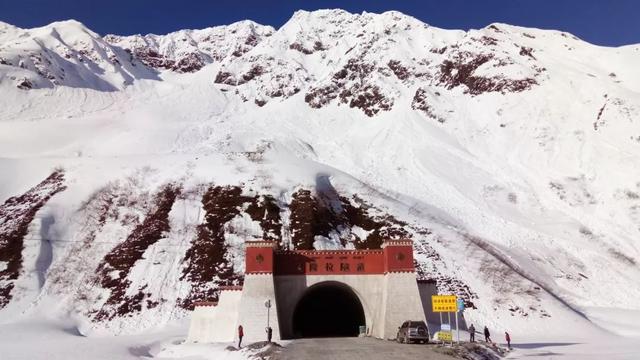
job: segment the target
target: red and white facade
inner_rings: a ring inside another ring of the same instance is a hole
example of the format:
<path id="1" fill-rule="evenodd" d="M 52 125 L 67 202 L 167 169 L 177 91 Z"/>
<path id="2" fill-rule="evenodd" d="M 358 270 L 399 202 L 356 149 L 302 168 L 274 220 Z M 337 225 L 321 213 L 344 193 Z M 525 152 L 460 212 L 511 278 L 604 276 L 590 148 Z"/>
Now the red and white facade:
<path id="1" fill-rule="evenodd" d="M 273 330 L 273 340 L 294 337 L 293 320 L 294 309 L 307 290 L 312 286 L 327 283 L 338 283 L 351 289 L 357 296 L 364 310 L 367 335 L 379 338 L 394 338 L 398 327 L 406 320 L 425 320 L 414 269 L 412 244 L 411 240 L 390 240 L 384 242 L 380 250 L 326 250 L 316 251 L 300 250 L 290 251 L 278 250 L 273 242 L 265 241 L 246 242 L 246 268 L 244 284 L 240 296 L 234 296 L 231 290 L 222 291 L 218 307 L 205 306 L 196 307 L 189 335 L 189 340 L 196 340 L 195 333 L 203 333 L 195 323 L 206 313 L 213 319 L 218 318 L 227 322 L 236 320 L 232 326 L 223 325 L 224 333 L 207 336 L 198 335 L 199 339 L 216 339 L 211 341 L 232 341 L 238 324 L 242 324 L 247 342 L 264 340 L 264 333 L 268 321 Z M 225 305 L 224 311 L 232 311 L 237 307 L 237 316 L 222 315 L 220 305 Z M 270 300 L 272 305 L 267 315 L 265 300 Z M 227 333 L 227 328 L 233 328 L 234 332 Z M 237 306 L 231 306 L 232 300 Z"/>

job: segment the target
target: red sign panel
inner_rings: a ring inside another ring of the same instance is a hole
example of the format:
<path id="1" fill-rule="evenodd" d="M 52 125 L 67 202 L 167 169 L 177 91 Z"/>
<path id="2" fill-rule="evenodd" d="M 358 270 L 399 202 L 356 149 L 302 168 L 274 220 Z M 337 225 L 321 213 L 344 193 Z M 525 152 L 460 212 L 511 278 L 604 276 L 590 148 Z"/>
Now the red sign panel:
<path id="1" fill-rule="evenodd" d="M 382 250 L 324 250 L 322 251 L 290 251 L 278 252 L 275 254 L 274 275 L 348 275 L 381 274 L 385 272 L 384 256 Z"/>

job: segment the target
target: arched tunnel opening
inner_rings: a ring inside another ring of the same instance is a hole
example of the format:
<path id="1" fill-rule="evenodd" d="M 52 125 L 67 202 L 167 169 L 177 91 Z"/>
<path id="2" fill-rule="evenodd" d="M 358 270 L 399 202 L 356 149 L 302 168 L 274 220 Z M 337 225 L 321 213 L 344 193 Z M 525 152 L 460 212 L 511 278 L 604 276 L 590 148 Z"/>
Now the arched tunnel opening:
<path id="1" fill-rule="evenodd" d="M 365 315 L 361 302 L 351 288 L 343 284 L 333 282 L 316 284 L 307 290 L 296 306 L 293 316 L 293 332 L 295 337 L 354 337 L 359 335 L 359 327 L 365 325 Z"/>

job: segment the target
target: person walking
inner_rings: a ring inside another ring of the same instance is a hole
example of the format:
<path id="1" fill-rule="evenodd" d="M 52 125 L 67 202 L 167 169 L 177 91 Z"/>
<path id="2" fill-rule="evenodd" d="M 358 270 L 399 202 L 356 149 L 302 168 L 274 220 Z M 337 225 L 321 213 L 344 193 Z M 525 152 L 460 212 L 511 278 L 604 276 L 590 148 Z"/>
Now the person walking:
<path id="1" fill-rule="evenodd" d="M 271 343 L 272 339 L 272 329 L 269 325 L 266 329 L 268 341 L 268 343 Z"/>
<path id="2" fill-rule="evenodd" d="M 470 340 L 468 341 L 472 342 L 475 342 L 475 328 L 473 324 L 472 323 L 468 329 Z"/>
<path id="3" fill-rule="evenodd" d="M 489 330 L 485 325 L 484 330 L 485 342 L 492 343 L 490 336 L 490 334 Z"/>
<path id="4" fill-rule="evenodd" d="M 508 332 L 505 332 L 505 337 L 508 347 L 509 350 L 511 350 L 511 346 L 510 344 L 511 340 L 510 336 Z"/>
<path id="5" fill-rule="evenodd" d="M 242 325 L 239 325 L 238 330 L 238 340 L 239 338 L 238 345 L 238 349 L 242 348 L 241 347 L 241 344 L 244 334 Z"/>

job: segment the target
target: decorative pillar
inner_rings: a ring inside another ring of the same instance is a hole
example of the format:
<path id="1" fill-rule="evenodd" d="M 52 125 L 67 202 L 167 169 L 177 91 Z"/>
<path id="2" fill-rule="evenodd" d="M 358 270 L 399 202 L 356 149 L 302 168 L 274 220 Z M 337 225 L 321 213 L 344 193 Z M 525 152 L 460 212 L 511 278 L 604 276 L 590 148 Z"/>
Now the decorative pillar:
<path id="1" fill-rule="evenodd" d="M 413 257 L 413 244 L 412 240 L 385 240 L 382 245 L 384 261 L 384 270 L 385 274 L 383 288 L 383 314 L 384 324 L 382 328 L 383 333 L 376 336 L 387 339 L 392 339 L 396 337 L 398 328 L 404 321 L 411 320 L 416 321 L 425 320 L 425 315 L 423 311 L 416 279 Z"/>
<path id="2" fill-rule="evenodd" d="M 273 332 L 273 341 L 281 340 L 277 313 L 274 280 L 273 276 L 275 243 L 271 241 L 246 241 L 245 260 L 246 261 L 244 284 L 240 302 L 238 324 L 243 326 L 244 332 L 244 339 L 247 343 L 267 340 L 266 328 L 268 319 Z M 269 299 L 271 306 L 268 310 L 265 303 Z"/>

